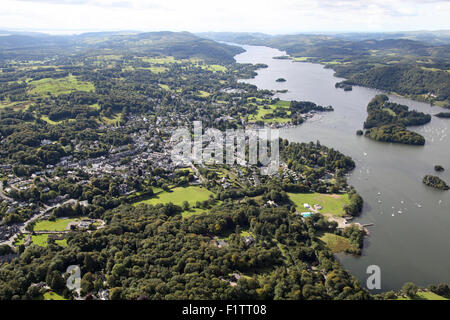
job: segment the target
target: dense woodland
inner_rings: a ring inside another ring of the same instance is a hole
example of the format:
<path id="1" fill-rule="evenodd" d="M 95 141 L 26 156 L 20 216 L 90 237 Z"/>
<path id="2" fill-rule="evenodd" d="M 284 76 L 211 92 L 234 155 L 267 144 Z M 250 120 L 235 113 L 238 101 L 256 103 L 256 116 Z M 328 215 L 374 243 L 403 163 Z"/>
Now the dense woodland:
<path id="1" fill-rule="evenodd" d="M 328 249 L 318 238 L 324 232 L 333 232 L 349 238 L 356 248 L 361 248 L 364 234 L 357 228 L 336 229 L 336 224 L 328 222 L 319 215 L 307 220 L 292 215 L 292 207 L 284 191 L 294 191 L 300 187 L 304 193 L 318 186 L 309 185 L 308 180 L 303 185 L 281 184 L 276 178 L 267 180 L 260 190 L 232 193 L 223 193 L 216 195 L 223 203 L 208 214 L 183 218 L 180 214 L 182 208 L 171 204 L 154 206 L 148 205 L 131 206 L 123 199 L 115 204 L 97 200 L 113 198 L 112 180 L 104 178 L 92 182 L 101 190 L 110 190 L 104 196 L 93 199 L 92 209 L 61 207 L 53 212 L 55 216 L 67 216 L 86 215 L 102 219 L 108 224 L 105 228 L 91 233 L 72 231 L 67 238 L 68 246 L 64 248 L 51 243 L 45 248 L 35 246 L 19 247 L 20 257 L 0 268 L 0 299 L 37 299 L 42 293 L 33 283 L 44 282 L 55 291 L 68 298 L 74 297 L 64 286 L 63 274 L 68 265 L 79 264 L 82 268 L 82 295 L 109 288 L 111 299 L 330 299 L 371 299 L 370 295 L 359 285 L 356 279 L 343 270 Z M 354 161 L 336 151 L 317 144 L 291 144 L 282 140 L 282 156 L 293 170 L 313 174 L 307 178 L 313 181 L 327 170 L 342 176 L 354 167 Z M 261 194 L 264 199 L 273 200 L 281 205 L 277 208 L 264 208 L 252 198 Z M 349 214 L 359 212 L 362 204 L 355 192 L 351 191 L 352 202 L 347 210 Z M 250 245 L 246 244 L 242 235 L 243 230 L 252 233 L 258 241 Z M 226 247 L 218 247 L 213 238 L 227 236 Z M 234 273 L 242 274 L 236 286 L 229 285 Z M 309 166 L 318 167 L 316 171 L 310 172 Z M 119 207 L 108 211 L 110 205 Z"/>

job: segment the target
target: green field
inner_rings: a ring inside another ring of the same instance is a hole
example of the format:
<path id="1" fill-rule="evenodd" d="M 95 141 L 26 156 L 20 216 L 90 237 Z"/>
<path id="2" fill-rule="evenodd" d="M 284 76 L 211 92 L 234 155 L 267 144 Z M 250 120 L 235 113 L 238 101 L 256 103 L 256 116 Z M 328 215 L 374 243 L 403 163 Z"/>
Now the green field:
<path id="1" fill-rule="evenodd" d="M 98 103 L 94 103 L 96 104 L 89 105 L 89 107 L 96 110 L 100 110 L 101 108 L 99 104 Z"/>
<path id="2" fill-rule="evenodd" d="M 291 112 L 287 110 L 290 105 L 290 101 L 283 101 L 281 100 L 276 103 L 264 106 L 265 105 L 257 105 L 257 113 L 249 116 L 249 121 L 252 122 L 258 121 L 262 121 L 266 123 L 286 123 L 291 121 L 290 116 Z M 281 109 L 285 109 L 287 112 L 287 117 L 263 118 L 268 114 L 272 114 L 277 108 Z"/>
<path id="3" fill-rule="evenodd" d="M 289 108 L 290 106 L 290 101 L 278 100 L 280 101 L 278 101 L 274 104 L 273 105 L 277 107 L 285 108 Z"/>
<path id="4" fill-rule="evenodd" d="M 166 64 L 177 63 L 177 60 L 172 56 L 167 56 L 163 57 L 158 57 L 146 58 L 142 58 L 142 61 L 153 64 Z"/>
<path id="5" fill-rule="evenodd" d="M 32 243 L 39 246 L 45 247 L 49 244 L 47 242 L 48 238 L 48 234 L 43 234 L 39 235 L 33 235 L 32 238 Z"/>
<path id="6" fill-rule="evenodd" d="M 342 62 L 334 60 L 331 61 L 323 62 L 324 64 L 329 65 L 335 65 L 342 64 Z"/>
<path id="7" fill-rule="evenodd" d="M 191 216 L 198 215 L 203 213 L 207 213 L 209 210 L 210 209 L 194 208 L 190 207 L 192 208 L 188 211 L 183 211 L 182 214 L 181 214 L 183 218 L 186 218 Z"/>
<path id="8" fill-rule="evenodd" d="M 437 72 L 440 71 L 445 72 L 449 72 L 450 74 L 450 70 L 444 70 L 436 68 L 422 67 L 421 68 L 421 69 L 429 71 Z"/>
<path id="9" fill-rule="evenodd" d="M 201 65 L 201 68 L 204 69 L 215 72 L 226 72 L 228 69 L 224 66 L 219 65 L 215 64 L 211 64 L 213 65 Z"/>
<path id="10" fill-rule="evenodd" d="M 181 206 L 184 201 L 188 201 L 192 209 L 183 213 L 183 216 L 188 216 L 200 213 L 206 211 L 203 209 L 193 208 L 197 201 L 203 201 L 208 200 L 210 195 L 213 195 L 213 193 L 205 188 L 203 188 L 196 186 L 190 186 L 188 187 L 178 187 L 174 188 L 169 191 L 163 191 L 148 199 L 137 202 L 132 205 L 136 206 L 142 203 L 154 205 L 161 203 L 163 204 L 170 203 L 170 202 L 176 205 Z"/>
<path id="11" fill-rule="evenodd" d="M 397 300 L 450 300 L 446 298 L 438 295 L 432 292 L 426 291 L 421 291 L 417 293 L 416 297 L 412 298 L 408 297 L 398 297 Z"/>
<path id="12" fill-rule="evenodd" d="M 8 100 L 10 99 L 7 99 L 3 101 L 0 101 L 0 109 L 7 107 L 11 108 L 15 110 L 27 110 L 31 103 L 30 101 L 14 101 L 12 102 Z"/>
<path id="13" fill-rule="evenodd" d="M 54 292 L 49 291 L 43 294 L 43 296 L 44 300 L 67 300 L 62 296 Z"/>
<path id="14" fill-rule="evenodd" d="M 150 70 L 155 73 L 159 73 L 164 72 L 168 70 L 164 65 L 168 65 L 176 63 L 183 63 L 190 62 L 199 67 L 205 70 L 208 70 L 214 72 L 226 72 L 228 69 L 225 67 L 218 64 L 199 64 L 202 60 L 194 58 L 188 59 L 176 59 L 170 55 L 165 57 L 141 58 L 142 61 L 152 64 Z"/>
<path id="15" fill-rule="evenodd" d="M 247 98 L 248 102 L 256 102 L 263 103 L 261 102 L 269 103 L 272 101 L 269 99 L 260 98 L 256 97 L 249 97 Z"/>
<path id="16" fill-rule="evenodd" d="M 24 244 L 25 240 L 25 238 L 26 238 L 24 234 L 20 234 L 22 235 L 17 236 L 15 241 L 14 244 L 16 246 L 18 246 Z"/>
<path id="17" fill-rule="evenodd" d="M 341 217 L 345 215 L 343 208 L 344 205 L 348 203 L 348 194 L 338 195 L 323 194 L 317 193 L 288 193 L 289 197 L 299 211 L 308 211 L 308 209 L 304 208 L 303 204 L 307 203 L 312 206 L 316 204 L 321 205 L 323 209 L 319 211 L 324 214 L 328 213 L 336 216 Z"/>
<path id="18" fill-rule="evenodd" d="M 166 66 L 177 63 L 191 63 L 200 68 L 214 72 L 225 72 L 228 70 L 227 67 L 216 64 L 204 64 L 203 60 L 195 58 L 185 59 L 176 59 L 171 56 L 164 56 L 166 57 L 161 57 L 141 58 L 142 62 L 146 62 L 151 64 L 151 68 L 144 68 L 149 69 L 154 73 L 160 73 L 169 70 Z M 132 70 L 132 68 L 130 69 L 127 68 L 127 70 Z"/>
<path id="19" fill-rule="evenodd" d="M 166 65 L 184 63 L 190 62 L 191 63 L 198 65 L 202 60 L 197 58 L 181 59 L 176 59 L 175 57 L 171 56 L 160 56 L 158 57 L 143 57 L 140 59 L 144 62 L 149 63 L 153 65 Z M 223 66 L 207 65 L 203 65 L 208 69 L 221 69 L 217 67 L 221 67 Z M 213 71 L 215 70 L 210 70 Z"/>
<path id="20" fill-rule="evenodd" d="M 109 54 L 107 55 L 100 55 L 95 58 L 98 60 L 108 61 L 121 60 L 123 57 L 123 55 Z"/>
<path id="21" fill-rule="evenodd" d="M 251 237 L 255 238 L 255 235 L 251 232 L 244 230 L 240 232 L 240 234 L 242 237 L 253 236 Z"/>
<path id="22" fill-rule="evenodd" d="M 48 116 L 44 115 L 42 115 L 41 118 L 43 120 L 50 124 L 53 124 L 54 125 L 59 123 L 59 121 L 56 121 L 50 120 Z"/>
<path id="23" fill-rule="evenodd" d="M 57 95 L 66 94 L 76 91 L 94 91 L 95 89 L 94 85 L 89 82 L 78 80 L 74 75 L 69 75 L 69 76 L 62 78 L 55 79 L 51 78 L 46 78 L 34 81 L 28 83 L 34 87 L 30 91 L 31 94 L 42 95 L 40 96 L 50 94 L 57 96 Z"/>
<path id="24" fill-rule="evenodd" d="M 55 244 L 59 245 L 60 246 L 65 247 L 69 244 L 67 244 L 67 239 L 62 239 L 64 240 L 55 240 Z"/>
<path id="25" fill-rule="evenodd" d="M 54 221 L 46 220 L 42 220 L 36 223 L 33 230 L 36 231 L 64 231 L 69 223 L 75 221 L 79 221 L 79 219 L 72 218 L 70 219 L 57 219 Z"/>
<path id="26" fill-rule="evenodd" d="M 115 124 L 119 121 L 120 121 L 122 116 L 121 113 L 117 113 L 112 116 L 109 117 L 103 116 L 101 119 L 102 122 L 108 125 Z"/>
<path id="27" fill-rule="evenodd" d="M 210 93 L 205 91 L 199 90 L 197 96 L 202 97 L 206 97 L 210 96 Z"/>
<path id="28" fill-rule="evenodd" d="M 292 57 L 292 60 L 297 61 L 302 61 L 302 62 L 306 61 L 310 59 L 310 57 Z"/>
<path id="29" fill-rule="evenodd" d="M 64 121 L 72 122 L 77 120 L 74 119 L 70 119 L 64 120 L 54 121 L 50 119 L 49 118 L 48 116 L 44 115 L 42 115 L 41 118 L 43 120 L 50 124 L 54 125 L 64 123 Z"/>
<path id="30" fill-rule="evenodd" d="M 336 253 L 345 251 L 347 249 L 351 249 L 352 247 L 351 243 L 350 243 L 349 239 L 346 238 L 341 236 L 330 233 L 326 233 L 322 236 L 318 238 L 325 243 L 330 249 L 332 253 Z"/>
<path id="31" fill-rule="evenodd" d="M 32 235 L 32 243 L 39 246 L 43 247 L 47 247 L 48 245 L 47 240 L 48 242 L 48 234 L 42 234 L 38 235 Z M 67 246 L 67 240 L 65 239 L 61 240 L 55 240 L 55 244 L 59 245 L 64 247 Z"/>
<path id="32" fill-rule="evenodd" d="M 147 69 L 151 70 L 150 71 L 157 74 L 165 72 L 169 69 L 168 68 L 161 66 L 153 66 Z"/>

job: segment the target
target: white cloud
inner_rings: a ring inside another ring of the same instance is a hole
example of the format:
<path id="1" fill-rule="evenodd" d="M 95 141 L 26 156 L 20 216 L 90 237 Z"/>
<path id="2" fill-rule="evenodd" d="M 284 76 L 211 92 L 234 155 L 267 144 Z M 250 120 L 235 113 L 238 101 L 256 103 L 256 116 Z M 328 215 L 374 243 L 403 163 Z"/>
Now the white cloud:
<path id="1" fill-rule="evenodd" d="M 289 33 L 307 31 L 384 31 L 430 29 L 450 29 L 448 14 L 450 7 L 449 1 L 435 0 L 285 0 L 230 0 L 226 1 L 204 0 L 161 0 L 157 1 L 131 0 L 2 0 L 0 11 L 0 28 L 30 29 L 50 31 L 67 30 L 91 31 L 108 30 L 136 30 L 149 31 L 153 30 L 222 31 L 254 31 L 270 33 Z"/>

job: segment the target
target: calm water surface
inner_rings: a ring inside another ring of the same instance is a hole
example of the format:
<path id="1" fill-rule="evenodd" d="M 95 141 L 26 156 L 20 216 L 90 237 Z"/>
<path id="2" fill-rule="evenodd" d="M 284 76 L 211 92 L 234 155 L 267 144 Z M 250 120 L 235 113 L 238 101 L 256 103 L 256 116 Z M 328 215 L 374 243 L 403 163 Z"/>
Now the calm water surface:
<path id="1" fill-rule="evenodd" d="M 425 136 L 427 142 L 425 146 L 408 146 L 380 143 L 364 137 L 356 136 L 356 130 L 361 129 L 367 115 L 366 108 L 369 101 L 381 91 L 354 86 L 353 91 L 347 92 L 334 87 L 335 83 L 344 79 L 333 77 L 333 71 L 317 64 L 272 59 L 286 53 L 272 48 L 257 46 L 242 46 L 247 51 L 234 57 L 238 63 L 265 63 L 270 67 L 258 70 L 256 78 L 242 81 L 256 85 L 260 89 L 282 90 L 287 89 L 288 93 L 280 93 L 276 96 L 284 100 L 308 100 L 324 106 L 333 105 L 335 112 L 321 114 L 297 127 L 282 129 L 280 133 L 283 138 L 298 142 L 319 141 L 323 144 L 336 149 L 353 158 L 357 165 L 349 179 L 349 183 L 354 186 L 365 200 L 363 214 L 355 221 L 363 223 L 375 223 L 369 229 L 371 233 L 366 239 L 362 257 L 355 257 L 343 254 L 337 255 L 343 265 L 365 285 L 367 277 L 366 267 L 373 264 L 380 266 L 382 279 L 382 291 L 401 288 L 404 283 L 410 281 L 422 286 L 444 282 L 450 283 L 450 191 L 437 191 L 420 183 L 425 174 L 434 174 L 434 164 L 440 164 L 448 170 L 438 175 L 450 183 L 450 156 L 449 119 L 441 119 L 434 117 L 429 124 L 411 129 Z M 392 101 L 408 105 L 412 109 L 433 114 L 443 111 L 437 107 L 396 96 L 389 96 Z M 280 77 L 285 78 L 287 82 L 281 83 L 274 81 Z"/>

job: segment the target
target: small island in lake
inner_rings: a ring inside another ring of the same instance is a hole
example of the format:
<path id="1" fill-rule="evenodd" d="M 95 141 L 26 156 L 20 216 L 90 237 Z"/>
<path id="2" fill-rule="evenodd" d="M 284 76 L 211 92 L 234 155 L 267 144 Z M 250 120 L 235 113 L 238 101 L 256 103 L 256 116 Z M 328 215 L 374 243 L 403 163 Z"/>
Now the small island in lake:
<path id="1" fill-rule="evenodd" d="M 442 172 L 446 170 L 440 165 L 436 165 L 435 164 L 434 169 L 436 172 Z"/>
<path id="2" fill-rule="evenodd" d="M 426 175 L 423 179 L 423 183 L 431 187 L 442 190 L 447 190 L 450 188 L 446 183 L 446 182 L 439 178 L 440 177 L 430 175 Z"/>
<path id="3" fill-rule="evenodd" d="M 414 145 L 425 145 L 425 138 L 421 135 L 411 131 L 407 130 L 405 127 L 393 124 L 389 124 L 367 130 L 365 133 L 365 136 L 380 142 L 386 142 L 403 144 Z"/>
<path id="4" fill-rule="evenodd" d="M 276 56 L 272 58 L 274 59 L 283 60 L 287 60 L 291 59 L 289 56 L 285 55 L 281 56 Z"/>
<path id="5" fill-rule="evenodd" d="M 443 112 L 435 114 L 436 117 L 443 118 L 450 118 L 450 112 Z"/>
<path id="6" fill-rule="evenodd" d="M 421 135 L 411 131 L 406 128 L 407 126 L 422 125 L 431 121 L 431 115 L 420 112 L 414 110 L 410 111 L 408 106 L 390 102 L 388 97 L 385 95 L 376 95 L 367 106 L 368 116 L 364 124 L 364 129 L 368 129 L 365 133 L 366 136 L 375 140 L 385 142 L 397 143 L 415 145 L 425 145 L 425 138 Z"/>
<path id="7" fill-rule="evenodd" d="M 282 78 L 278 78 L 277 80 L 276 78 L 276 82 L 286 82 L 286 79 Z"/>
<path id="8" fill-rule="evenodd" d="M 335 84 L 335 88 L 341 88 L 345 90 L 343 91 L 352 91 L 352 85 L 345 83 L 345 81 L 341 82 L 339 82 Z"/>

